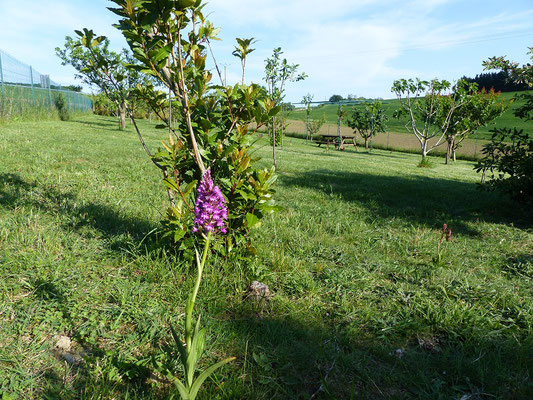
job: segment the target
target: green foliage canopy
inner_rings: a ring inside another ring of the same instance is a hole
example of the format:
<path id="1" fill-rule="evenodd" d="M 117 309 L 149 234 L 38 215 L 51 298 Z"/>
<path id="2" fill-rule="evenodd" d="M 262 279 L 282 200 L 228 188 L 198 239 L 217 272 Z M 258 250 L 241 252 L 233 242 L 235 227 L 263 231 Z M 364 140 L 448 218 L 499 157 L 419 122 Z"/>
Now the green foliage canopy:
<path id="1" fill-rule="evenodd" d="M 385 112 L 382 102 L 378 101 L 373 102 L 365 102 L 362 106 L 354 106 L 351 114 L 346 121 L 346 124 L 362 137 L 365 143 L 365 148 L 368 148 L 368 142 L 370 138 L 381 132 L 386 132 L 386 122 L 387 118 Z"/>
<path id="2" fill-rule="evenodd" d="M 225 240 L 224 251 L 231 251 L 236 244 L 248 243 L 248 231 L 265 214 L 276 210 L 272 197 L 272 186 L 276 178 L 273 170 L 259 170 L 254 168 L 248 150 L 253 140 L 251 126 L 256 130 L 274 116 L 279 110 L 258 84 L 225 86 L 219 71 L 220 85 L 212 84 L 212 74 L 206 67 L 206 60 L 211 50 L 211 42 L 217 39 L 218 31 L 202 12 L 204 5 L 202 1 L 179 1 L 137 2 L 129 0 L 113 0 L 117 7 L 109 9 L 120 17 L 117 27 L 125 37 L 135 60 L 126 66 L 128 71 L 135 71 L 151 78 L 149 82 L 135 87 L 135 95 L 144 101 L 161 122 L 158 127 L 168 132 L 168 137 L 157 152 L 152 153 L 146 144 L 128 102 L 122 91 L 117 90 L 145 150 L 162 173 L 170 204 L 165 225 L 168 236 L 186 251 L 191 249 L 194 239 L 191 231 L 195 188 L 205 170 L 210 167 L 214 178 L 226 197 L 230 214 L 229 229 L 231 233 Z M 119 89 L 128 75 L 116 73 L 114 56 L 100 50 L 100 44 L 107 40 L 85 29 L 78 32 L 81 45 L 90 57 L 86 72 L 96 75 L 112 88 Z M 170 117 L 170 107 L 177 112 L 176 123 Z M 170 102 L 167 91 L 171 94 Z"/>

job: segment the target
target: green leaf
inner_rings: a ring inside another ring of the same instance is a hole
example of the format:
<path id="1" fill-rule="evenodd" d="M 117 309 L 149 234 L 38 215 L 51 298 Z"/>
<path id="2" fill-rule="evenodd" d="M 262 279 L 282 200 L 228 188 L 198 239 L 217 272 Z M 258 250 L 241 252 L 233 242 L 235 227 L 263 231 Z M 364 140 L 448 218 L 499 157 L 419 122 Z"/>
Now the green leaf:
<path id="1" fill-rule="evenodd" d="M 205 330 L 199 331 L 200 323 L 200 317 L 199 315 L 195 328 L 190 348 L 188 349 L 189 353 L 187 359 L 187 376 L 188 386 L 191 387 L 193 382 L 195 372 L 197 363 L 201 355 L 199 344 L 201 344 L 202 348 L 201 350 L 203 351 L 203 345 L 205 341 Z"/>
<path id="2" fill-rule="evenodd" d="M 183 195 L 186 197 L 188 197 L 192 192 L 196 186 L 197 182 L 198 182 L 197 180 L 193 180 L 188 184 L 183 192 Z"/>
<path id="3" fill-rule="evenodd" d="M 152 59 L 155 64 L 159 63 L 159 62 L 168 58 L 172 48 L 172 43 L 170 43 L 165 46 L 161 47 L 157 53 Z"/>
<path id="4" fill-rule="evenodd" d="M 97 47 L 100 43 L 106 39 L 106 37 L 104 36 L 100 36 L 98 37 L 92 41 L 91 46 L 92 47 Z"/>
<path id="5" fill-rule="evenodd" d="M 170 325 L 171 333 L 175 342 L 177 347 L 180 354 L 181 361 L 185 368 L 186 363 L 187 355 L 186 350 L 182 342 L 174 329 L 172 325 Z"/>
<path id="6" fill-rule="evenodd" d="M 174 241 L 177 242 L 185 236 L 186 232 L 185 230 L 180 230 L 182 229 L 174 231 Z"/>
<path id="7" fill-rule="evenodd" d="M 168 179 L 164 179 L 163 181 L 164 185 L 168 187 L 170 189 L 174 191 L 178 191 L 178 187 L 175 181 Z"/>
<path id="8" fill-rule="evenodd" d="M 248 227 L 252 228 L 254 226 L 259 223 L 259 219 L 256 215 L 248 213 L 247 212 L 246 217 Z"/>
<path id="9" fill-rule="evenodd" d="M 178 378 L 174 378 L 174 384 L 175 384 L 182 399 L 183 400 L 188 400 L 193 399 L 190 395 L 186 388 L 183 384 Z"/>
<path id="10" fill-rule="evenodd" d="M 236 357 L 229 357 L 215 364 L 208 368 L 200 374 L 193 384 L 190 390 L 189 396 L 189 400 L 194 400 L 201 386 L 206 379 L 214 372 L 219 368 L 228 363 L 236 359 Z"/>
<path id="11" fill-rule="evenodd" d="M 269 111 L 268 116 L 271 117 L 275 116 L 276 115 L 280 112 L 281 108 L 281 106 L 277 106 L 273 108 Z"/>

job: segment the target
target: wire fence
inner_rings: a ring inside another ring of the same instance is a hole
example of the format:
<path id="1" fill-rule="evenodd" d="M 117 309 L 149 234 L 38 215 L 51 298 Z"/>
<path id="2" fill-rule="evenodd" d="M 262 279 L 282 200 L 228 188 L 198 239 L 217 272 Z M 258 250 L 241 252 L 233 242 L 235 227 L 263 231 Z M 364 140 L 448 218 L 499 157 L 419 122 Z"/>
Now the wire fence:
<path id="1" fill-rule="evenodd" d="M 81 93 L 66 89 L 59 84 L 51 80 L 49 75 L 42 74 L 37 71 L 31 66 L 23 63 L 1 50 L 0 51 L 0 115 L 16 115 L 34 112 L 36 110 L 41 111 L 52 110 L 54 107 L 54 99 L 58 96 L 62 95 L 69 110 L 70 111 L 88 112 L 92 109 L 92 100 Z"/>

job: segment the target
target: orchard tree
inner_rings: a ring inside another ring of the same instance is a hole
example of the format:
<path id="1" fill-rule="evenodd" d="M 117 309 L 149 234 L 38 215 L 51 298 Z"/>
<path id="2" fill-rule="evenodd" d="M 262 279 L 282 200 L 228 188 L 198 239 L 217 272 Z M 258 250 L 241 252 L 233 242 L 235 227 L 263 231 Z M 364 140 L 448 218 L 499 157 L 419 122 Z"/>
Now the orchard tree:
<path id="1" fill-rule="evenodd" d="M 280 58 L 283 53 L 280 47 L 274 49 L 271 57 L 265 60 L 265 80 L 267 84 L 267 89 L 269 97 L 277 109 L 285 98 L 286 82 L 295 82 L 303 80 L 308 76 L 304 73 L 298 73 L 299 64 L 289 64 L 285 58 Z M 271 119 L 270 128 L 270 132 L 272 141 L 273 155 L 273 165 L 277 166 L 276 153 L 276 146 L 280 140 L 276 139 L 276 115 Z M 279 137 L 282 140 L 282 131 Z"/>
<path id="2" fill-rule="evenodd" d="M 237 44 L 234 51 L 233 50 L 232 55 L 240 59 L 241 63 L 242 71 L 242 83 L 244 86 L 245 80 L 245 76 L 246 64 L 247 56 L 255 50 L 249 46 L 255 42 L 254 38 L 244 39 L 236 38 Z"/>
<path id="3" fill-rule="evenodd" d="M 498 117 L 505 111 L 507 107 L 501 96 L 492 89 L 488 92 L 485 90 L 477 91 L 477 85 L 459 81 L 459 84 L 469 85 L 463 93 L 463 104 L 452 114 L 446 136 L 447 145 L 446 164 L 449 164 L 450 160 L 456 161 L 456 151 L 464 140 L 474 133 L 479 128 L 488 124 Z M 442 108 L 444 119 L 448 112 L 448 108 L 453 106 L 453 101 L 451 96 L 443 96 L 440 100 L 444 105 Z"/>
<path id="4" fill-rule="evenodd" d="M 368 144 L 370 139 L 380 133 L 386 131 L 386 122 L 387 118 L 385 112 L 382 102 L 378 101 L 368 102 L 363 103 L 362 107 L 356 106 L 353 107 L 351 116 L 347 119 L 346 124 L 353 129 L 354 134 L 359 134 L 364 141 L 366 150 L 369 148 Z"/>
<path id="5" fill-rule="evenodd" d="M 344 150 L 344 147 L 341 146 L 342 142 L 343 144 L 341 137 L 341 125 L 346 115 L 346 112 L 345 107 L 339 104 L 337 111 L 337 131 L 339 147 L 339 150 Z"/>
<path id="6" fill-rule="evenodd" d="M 334 94 L 329 98 L 329 102 L 336 103 L 337 103 L 343 100 L 343 97 L 340 95 Z"/>
<path id="7" fill-rule="evenodd" d="M 310 120 L 309 123 L 308 127 L 309 131 L 309 137 L 312 139 L 314 135 L 318 134 L 318 133 L 325 122 L 325 116 L 322 116 L 319 120 L 314 119 Z"/>
<path id="8" fill-rule="evenodd" d="M 406 126 L 407 130 L 414 134 L 420 144 L 422 161 L 426 160 L 428 153 L 444 143 L 454 113 L 463 103 L 463 89 L 456 86 L 453 89 L 451 83 L 445 80 L 440 81 L 436 79 L 429 81 L 423 81 L 417 78 L 416 80 L 408 79 L 395 80 L 391 90 L 395 93 L 400 103 L 400 107 L 395 114 L 398 119 L 407 115 L 408 119 Z M 449 96 L 449 102 L 444 102 L 440 99 L 445 95 Z"/>
<path id="9" fill-rule="evenodd" d="M 314 96 L 309 93 L 303 97 L 302 102 L 305 106 L 306 112 L 306 141 L 308 141 L 310 136 L 309 133 L 309 121 L 311 109 L 311 104 Z M 311 134 L 311 138 L 312 140 L 312 136 Z"/>
<path id="10" fill-rule="evenodd" d="M 106 95 L 108 99 L 114 103 L 116 107 L 119 126 L 121 130 L 125 128 L 126 118 L 126 101 L 134 104 L 135 97 L 134 93 L 138 84 L 145 85 L 148 81 L 147 77 L 138 71 L 127 68 L 127 65 L 134 63 L 134 57 L 124 49 L 120 54 L 109 50 L 109 39 L 102 37 L 96 37 L 90 48 L 85 46 L 82 42 L 83 33 L 78 31 L 79 36 L 78 40 L 67 35 L 63 49 L 56 47 L 56 54 L 62 61 L 62 65 L 72 65 L 77 71 L 76 77 L 89 86 L 97 89 Z M 112 77 L 116 84 L 112 83 L 106 76 L 99 71 L 99 66 L 94 62 L 98 59 L 107 59 L 107 74 Z"/>

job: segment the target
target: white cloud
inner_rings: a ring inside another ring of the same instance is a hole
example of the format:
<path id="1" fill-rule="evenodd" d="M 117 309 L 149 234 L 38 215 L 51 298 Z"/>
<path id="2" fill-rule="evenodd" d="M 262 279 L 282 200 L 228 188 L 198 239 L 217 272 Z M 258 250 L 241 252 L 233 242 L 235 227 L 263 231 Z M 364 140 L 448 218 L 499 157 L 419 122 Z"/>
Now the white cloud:
<path id="1" fill-rule="evenodd" d="M 307 1 L 300 0 L 259 2 L 240 0 L 212 0 L 208 6 L 213 12 L 212 19 L 231 33 L 242 31 L 258 39 L 257 50 L 250 58 L 249 77 L 258 82 L 263 74 L 263 60 L 271 54 L 273 47 L 281 46 L 289 62 L 298 63 L 309 76 L 308 80 L 289 86 L 288 95 L 289 100 L 298 100 L 308 91 L 318 93 L 321 98 L 334 92 L 342 94 L 353 93 L 370 96 L 387 95 L 392 81 L 403 76 L 425 76 L 436 77 L 449 71 L 427 71 L 423 57 L 411 54 L 445 51 L 467 43 L 484 42 L 529 29 L 533 10 L 523 10 L 516 12 L 502 11 L 496 15 L 471 17 L 466 24 L 462 18 L 454 19 L 452 14 L 465 4 L 454 0 L 421 0 L 403 1 L 381 0 L 349 1 L 345 0 Z M 396 61 L 405 58 L 408 53 L 412 65 L 408 67 L 395 67 Z M 227 43 L 222 49 L 229 52 L 230 47 Z"/>
<path id="2" fill-rule="evenodd" d="M 533 8 L 525 9 L 511 0 L 503 5 L 496 1 L 486 3 L 499 11 L 485 13 L 480 0 L 479 17 L 473 14 L 466 18 L 461 18 L 461 10 L 468 5 L 457 0 L 277 0 L 263 1 L 241 0 L 209 0 L 205 10 L 215 24 L 222 27 L 223 42 L 214 47 L 220 66 L 227 66 L 228 84 L 240 80 L 240 64 L 231 54 L 234 37 L 256 37 L 256 51 L 249 57 L 247 78 L 259 83 L 263 75 L 264 60 L 271 55 L 273 47 L 281 46 L 289 62 L 298 63 L 309 76 L 306 81 L 288 86 L 288 100 L 298 100 L 307 92 L 315 93 L 317 97 L 324 98 L 335 92 L 342 94 L 352 93 L 369 96 L 386 96 L 393 79 L 405 76 L 439 76 L 452 71 L 449 62 L 428 70 L 426 57 L 436 57 L 459 47 L 461 43 L 472 43 L 530 30 Z M 33 0 L 0 0 L 0 47 L 44 73 L 50 73 L 53 79 L 67 83 L 73 82 L 74 70 L 61 66 L 54 52 L 55 46 L 61 46 L 65 36 L 82 27 L 93 28 L 97 33 L 109 36 L 115 49 L 126 46 L 121 34 L 111 26 L 116 20 L 114 15 L 104 8 L 111 4 L 105 0 L 50 0 L 44 3 Z M 473 45 L 471 57 L 486 57 L 475 52 L 477 45 Z M 495 49 L 492 55 L 509 53 Z M 479 69 L 482 58 L 475 63 Z"/>

